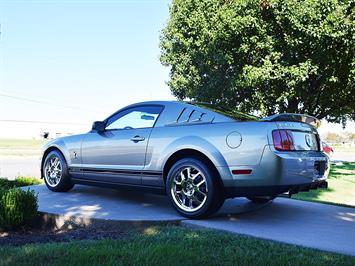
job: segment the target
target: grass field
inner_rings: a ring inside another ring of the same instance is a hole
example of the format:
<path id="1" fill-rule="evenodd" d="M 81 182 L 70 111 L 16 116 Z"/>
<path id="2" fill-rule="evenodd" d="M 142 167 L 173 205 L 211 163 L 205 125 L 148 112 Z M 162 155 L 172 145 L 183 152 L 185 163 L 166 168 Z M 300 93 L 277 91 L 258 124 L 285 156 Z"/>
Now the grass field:
<path id="1" fill-rule="evenodd" d="M 333 165 L 332 164 L 330 174 L 328 180 L 328 189 L 324 189 L 312 190 L 308 192 L 299 193 L 291 197 L 293 198 L 302 200 L 319 202 L 336 204 L 348 206 L 355 207 L 355 163 L 343 163 L 345 164 Z"/>
<path id="2" fill-rule="evenodd" d="M 36 149 L 41 148 L 41 146 L 47 141 L 43 140 L 25 139 L 0 139 L 0 147 L 3 148 L 27 148 Z"/>
<path id="3" fill-rule="evenodd" d="M 355 265 L 355 257 L 346 256 L 333 253 L 329 253 L 255 238 L 208 230 L 195 230 L 173 226 L 167 227 L 149 227 L 140 233 L 136 233 L 127 239 L 119 240 L 79 241 L 66 243 L 35 244 L 19 247 L 0 247 L 0 265 L 120 265 Z"/>
<path id="4" fill-rule="evenodd" d="M 38 156 L 40 155 L 42 146 L 47 142 L 46 140 L 42 140 L 22 139 L 0 139 L 0 156 Z"/>

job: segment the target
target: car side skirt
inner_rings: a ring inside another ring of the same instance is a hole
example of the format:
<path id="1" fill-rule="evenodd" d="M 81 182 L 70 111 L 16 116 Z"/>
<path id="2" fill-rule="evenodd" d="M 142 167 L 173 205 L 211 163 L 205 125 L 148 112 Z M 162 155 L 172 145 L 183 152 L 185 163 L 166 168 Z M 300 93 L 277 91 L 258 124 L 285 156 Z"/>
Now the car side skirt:
<path id="1" fill-rule="evenodd" d="M 113 184 L 117 183 L 118 184 L 137 185 L 157 187 L 164 187 L 163 173 L 159 171 L 135 170 L 131 170 L 123 169 L 125 170 L 113 169 L 84 168 L 76 167 L 69 167 L 69 173 L 72 178 L 77 180 L 81 180 L 81 179 L 90 181 L 108 183 Z"/>
<path id="2" fill-rule="evenodd" d="M 72 178 L 72 180 L 75 184 L 79 184 L 106 188 L 117 189 L 121 189 L 127 191 L 136 191 L 138 190 L 143 192 L 166 195 L 165 190 L 163 187 L 146 186 L 142 185 L 128 184 L 124 183 L 108 182 L 91 180 L 79 178 Z"/>

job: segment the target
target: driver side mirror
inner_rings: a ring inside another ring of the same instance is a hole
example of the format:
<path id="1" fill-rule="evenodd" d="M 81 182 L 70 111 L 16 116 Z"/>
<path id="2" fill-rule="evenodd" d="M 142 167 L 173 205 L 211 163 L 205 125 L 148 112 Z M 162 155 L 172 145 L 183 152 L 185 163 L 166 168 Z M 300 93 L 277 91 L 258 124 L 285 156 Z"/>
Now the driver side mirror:
<path id="1" fill-rule="evenodd" d="M 105 131 L 105 122 L 101 121 L 95 121 L 92 126 L 92 130 L 94 131 L 101 132 Z"/>

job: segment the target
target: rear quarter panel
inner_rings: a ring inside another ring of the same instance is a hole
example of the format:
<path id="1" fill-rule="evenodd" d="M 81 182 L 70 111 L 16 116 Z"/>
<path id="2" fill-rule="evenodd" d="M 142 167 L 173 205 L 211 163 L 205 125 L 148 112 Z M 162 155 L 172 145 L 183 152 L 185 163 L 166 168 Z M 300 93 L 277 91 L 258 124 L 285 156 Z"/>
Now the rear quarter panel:
<path id="1" fill-rule="evenodd" d="M 189 125 L 166 126 L 154 128 L 151 134 L 147 148 L 146 167 L 147 170 L 162 170 L 165 163 L 174 152 L 184 149 L 194 149 L 203 153 L 218 167 L 247 166 L 254 166 L 259 164 L 263 153 L 264 147 L 268 145 L 269 132 L 276 128 L 275 123 L 259 122 L 223 122 L 216 123 Z M 226 137 L 233 132 L 238 132 L 241 136 L 241 143 L 239 147 L 235 148 L 230 148 L 227 144 Z"/>

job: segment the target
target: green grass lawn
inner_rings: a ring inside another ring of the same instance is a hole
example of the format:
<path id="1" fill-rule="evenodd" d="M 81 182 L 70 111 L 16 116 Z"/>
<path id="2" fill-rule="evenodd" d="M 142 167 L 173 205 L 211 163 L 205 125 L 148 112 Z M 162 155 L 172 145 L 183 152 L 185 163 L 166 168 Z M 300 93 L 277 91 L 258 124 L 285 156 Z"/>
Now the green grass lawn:
<path id="1" fill-rule="evenodd" d="M 34 244 L 18 247 L 0 247 L 0 265 L 122 265 L 355 265 L 355 257 L 346 256 L 338 254 L 324 252 L 306 248 L 243 236 L 209 230 L 195 230 L 173 226 L 166 227 L 150 227 L 140 233 L 136 233 L 127 239 L 119 240 L 83 241 L 64 243 Z"/>
<path id="2" fill-rule="evenodd" d="M 313 201 L 327 203 L 343 205 L 355 207 L 355 163 L 345 163 L 338 165 L 332 165 L 330 173 L 328 180 L 328 189 L 324 189 L 312 190 L 308 192 L 304 192 L 296 194 L 291 198 L 309 201 Z"/>

